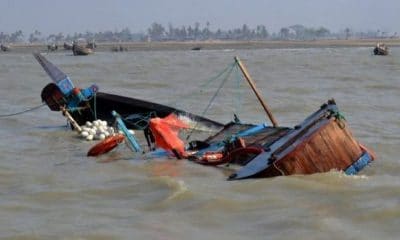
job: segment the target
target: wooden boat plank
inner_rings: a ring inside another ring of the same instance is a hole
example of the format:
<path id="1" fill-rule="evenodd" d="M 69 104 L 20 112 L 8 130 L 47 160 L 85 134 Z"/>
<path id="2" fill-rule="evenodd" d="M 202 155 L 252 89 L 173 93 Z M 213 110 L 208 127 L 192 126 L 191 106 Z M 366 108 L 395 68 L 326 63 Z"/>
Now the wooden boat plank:
<path id="1" fill-rule="evenodd" d="M 342 128 L 335 122 L 334 122 L 328 126 L 331 127 L 325 132 L 324 136 L 324 140 L 328 142 L 329 146 L 334 150 L 331 151 L 339 157 L 334 158 L 348 165 L 343 167 L 351 166 L 353 160 L 361 156 L 361 150 L 358 144 L 349 132 L 346 126 Z"/>
<path id="2" fill-rule="evenodd" d="M 337 138 L 338 134 L 334 134 L 332 130 L 332 126 L 336 126 L 337 125 L 333 119 L 331 119 L 325 128 L 321 130 L 321 131 L 318 135 L 316 141 L 316 146 L 314 147 L 319 147 L 320 144 L 323 144 L 326 148 L 326 152 L 320 158 L 323 156 L 324 159 L 320 159 L 322 164 L 325 164 L 324 171 L 328 171 L 334 168 L 339 168 L 340 166 L 344 167 L 343 165 L 343 161 L 347 162 L 348 158 L 348 154 L 343 151 L 343 144 L 340 139 Z"/>
<path id="3" fill-rule="evenodd" d="M 356 156 L 360 156 L 362 154 L 362 150 L 361 150 L 359 142 L 355 139 L 349 128 L 346 126 L 344 133 L 347 137 L 348 140 L 351 140 L 351 144 L 350 142 L 345 145 L 348 146 L 358 146 L 358 148 L 352 147 L 351 149 L 350 147 L 351 153 L 351 155 Z"/>
<path id="4" fill-rule="evenodd" d="M 305 174 L 328 171 L 332 169 L 345 169 L 352 164 L 354 160 L 361 156 L 361 151 L 358 145 L 352 144 L 354 138 L 348 138 L 344 133 L 343 135 L 344 129 L 338 128 L 334 120 L 330 120 L 328 124 L 323 127 L 317 132 L 310 136 L 310 139 L 304 140 L 299 139 L 300 144 L 295 143 L 296 149 L 289 149 L 281 154 L 289 153 L 277 161 L 276 165 L 288 174 Z M 322 152 L 319 156 L 312 150 L 310 148 L 318 149 Z"/>
<path id="5" fill-rule="evenodd" d="M 324 171 L 328 171 L 328 170 L 336 167 L 336 161 L 337 157 L 334 152 L 333 153 L 328 143 L 325 139 L 323 135 L 325 133 L 321 132 L 314 136 L 314 141 L 310 141 L 309 145 L 314 149 L 315 153 L 315 158 L 312 158 L 312 160 L 318 167 L 321 172 Z M 325 160 L 326 161 L 322 161 L 320 160 Z"/>

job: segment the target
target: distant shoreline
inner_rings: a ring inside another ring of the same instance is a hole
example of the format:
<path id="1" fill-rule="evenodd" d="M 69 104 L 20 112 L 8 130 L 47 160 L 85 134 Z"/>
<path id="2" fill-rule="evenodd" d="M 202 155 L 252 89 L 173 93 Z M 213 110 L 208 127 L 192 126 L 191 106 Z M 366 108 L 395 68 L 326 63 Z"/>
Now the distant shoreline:
<path id="1" fill-rule="evenodd" d="M 202 50 L 240 49 L 268 49 L 291 48 L 324 48 L 347 47 L 374 47 L 377 42 L 383 42 L 389 47 L 400 47 L 400 39 L 350 39 L 348 40 L 329 40 L 289 41 L 291 40 L 285 41 L 280 40 L 274 41 L 201 41 L 179 42 L 124 42 L 120 43 L 116 42 L 104 43 L 97 43 L 96 51 L 102 52 L 105 51 L 111 51 L 112 48 L 121 46 L 128 51 L 141 51 L 184 50 L 191 50 L 196 48 Z M 11 44 L 11 52 L 20 52 L 22 53 L 38 51 L 42 52 L 47 51 L 47 44 Z M 67 51 L 63 49 L 63 43 L 58 45 L 58 51 Z"/>

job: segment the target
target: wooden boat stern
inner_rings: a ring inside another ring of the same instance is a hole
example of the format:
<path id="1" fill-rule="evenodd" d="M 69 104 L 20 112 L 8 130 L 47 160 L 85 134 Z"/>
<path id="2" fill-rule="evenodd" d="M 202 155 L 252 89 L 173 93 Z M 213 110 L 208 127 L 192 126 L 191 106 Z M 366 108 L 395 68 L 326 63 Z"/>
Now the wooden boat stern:
<path id="1" fill-rule="evenodd" d="M 271 145 L 262 153 L 256 157 L 246 165 L 230 176 L 228 180 L 234 180 L 257 177 L 271 177 L 283 175 L 302 174 L 311 174 L 321 172 L 326 172 L 332 169 L 347 171 L 354 164 L 364 156 L 365 152 L 357 141 L 353 137 L 344 119 L 340 114 L 334 100 L 329 100 L 327 104 L 322 105 L 320 109 L 303 121 L 300 125 L 296 126 L 284 136 L 279 139 Z M 361 162 L 357 169 L 361 170 L 362 166 L 367 164 L 373 159 L 372 157 L 367 160 Z"/>

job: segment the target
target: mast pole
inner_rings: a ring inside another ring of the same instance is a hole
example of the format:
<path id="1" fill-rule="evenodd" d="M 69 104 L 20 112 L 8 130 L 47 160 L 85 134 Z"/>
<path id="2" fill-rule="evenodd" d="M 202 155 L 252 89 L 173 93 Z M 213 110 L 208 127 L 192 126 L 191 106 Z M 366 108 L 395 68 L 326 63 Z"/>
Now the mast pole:
<path id="1" fill-rule="evenodd" d="M 254 92 L 257 98 L 261 104 L 265 111 L 273 126 L 273 127 L 277 127 L 278 125 L 278 124 L 272 113 L 269 108 L 266 104 L 264 100 L 262 98 L 256 87 L 254 82 L 251 78 L 247 70 L 238 57 L 236 55 L 235 60 L 243 74 L 250 86 Z"/>

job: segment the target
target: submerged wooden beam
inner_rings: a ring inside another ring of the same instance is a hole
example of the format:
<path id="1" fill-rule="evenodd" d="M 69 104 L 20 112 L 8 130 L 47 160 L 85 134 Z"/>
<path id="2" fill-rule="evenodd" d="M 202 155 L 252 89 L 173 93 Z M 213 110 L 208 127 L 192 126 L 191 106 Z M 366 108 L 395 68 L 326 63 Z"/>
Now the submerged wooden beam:
<path id="1" fill-rule="evenodd" d="M 250 86 L 254 92 L 257 98 L 261 104 L 268 116 L 274 127 L 277 127 L 278 125 L 278 124 L 272 113 L 268 107 L 265 102 L 262 98 L 256 87 L 254 82 L 251 78 L 247 70 L 238 57 L 236 55 L 235 60 L 242 72 L 244 76 L 248 82 Z"/>

